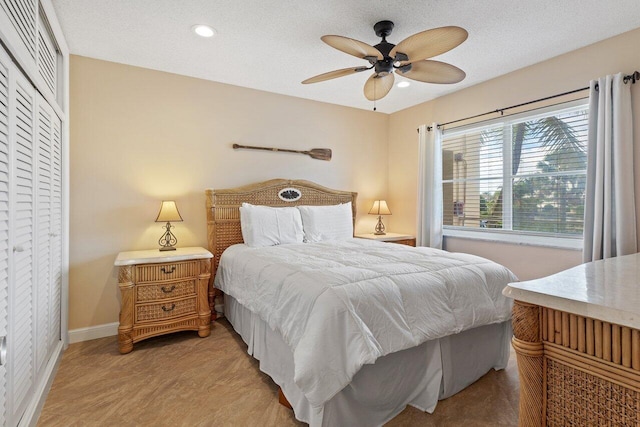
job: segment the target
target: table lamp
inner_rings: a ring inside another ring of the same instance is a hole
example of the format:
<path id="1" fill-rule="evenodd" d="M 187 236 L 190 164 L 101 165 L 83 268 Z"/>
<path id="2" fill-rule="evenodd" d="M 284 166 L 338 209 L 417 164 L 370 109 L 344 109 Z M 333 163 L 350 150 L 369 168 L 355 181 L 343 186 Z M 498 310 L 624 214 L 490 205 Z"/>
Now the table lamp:
<path id="1" fill-rule="evenodd" d="M 160 246 L 160 251 L 165 251 L 176 250 L 175 246 L 177 243 L 177 239 L 174 234 L 170 230 L 174 227 L 170 224 L 177 221 L 182 222 L 183 220 L 177 208 L 175 201 L 162 201 L 160 210 L 155 222 L 166 222 L 166 226 L 162 227 L 166 229 L 165 233 L 162 235 L 158 242 Z"/>
<path id="2" fill-rule="evenodd" d="M 375 200 L 373 206 L 369 212 L 369 214 L 378 215 L 378 221 L 376 225 L 374 235 L 385 235 L 385 227 L 382 221 L 382 215 L 391 215 L 390 211 L 385 200 Z"/>

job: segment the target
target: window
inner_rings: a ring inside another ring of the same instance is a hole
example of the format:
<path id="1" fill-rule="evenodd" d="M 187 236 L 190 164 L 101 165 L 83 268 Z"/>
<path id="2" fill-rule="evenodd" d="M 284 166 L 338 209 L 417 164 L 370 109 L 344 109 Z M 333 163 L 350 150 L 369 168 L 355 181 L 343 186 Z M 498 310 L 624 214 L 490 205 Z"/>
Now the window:
<path id="1" fill-rule="evenodd" d="M 588 107 L 583 100 L 578 103 L 557 106 L 447 131 L 443 135 L 443 215 L 445 235 L 455 235 L 455 230 L 497 231 L 521 235 L 526 234 L 577 239 L 582 236 L 585 189 L 586 181 Z"/>

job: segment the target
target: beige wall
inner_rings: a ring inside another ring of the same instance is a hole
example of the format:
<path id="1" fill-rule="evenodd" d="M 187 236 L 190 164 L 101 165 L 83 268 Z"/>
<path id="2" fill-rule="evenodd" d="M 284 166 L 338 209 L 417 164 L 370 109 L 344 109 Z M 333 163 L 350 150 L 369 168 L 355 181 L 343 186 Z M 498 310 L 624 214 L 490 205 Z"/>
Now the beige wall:
<path id="1" fill-rule="evenodd" d="M 154 248 L 162 230 L 154 221 L 161 199 L 175 199 L 185 220 L 175 228 L 181 246 L 206 245 L 203 189 L 211 187 L 225 188 L 278 177 L 308 179 L 332 188 L 359 191 L 357 231 L 366 232 L 373 228 L 376 218 L 365 215 L 373 199 L 386 196 L 393 215 L 384 219 L 390 231 L 415 233 L 417 166 L 417 127 L 423 123 L 444 122 L 586 86 L 590 79 L 619 71 L 630 72 L 640 67 L 638 52 L 640 29 L 633 31 L 391 115 L 370 112 L 274 94 L 76 56 L 71 56 L 71 131 L 70 330 L 118 321 L 119 299 L 113 262 L 118 251 Z M 581 252 L 447 238 L 445 249 L 482 255 L 508 266 L 522 279 L 541 277 L 580 263 Z M 251 145 L 276 146 L 298 149 L 331 148 L 335 158 L 330 162 L 317 161 L 306 156 L 231 150 L 233 142 Z M 634 133 L 640 136 L 640 83 L 634 91 Z M 640 150 L 636 150 L 636 162 L 640 165 Z"/>
<path id="2" fill-rule="evenodd" d="M 163 230 L 154 221 L 162 199 L 175 199 L 185 222 L 174 224 L 180 246 L 206 246 L 206 230 L 204 189 L 232 187 L 274 178 L 307 179 L 329 187 L 359 192 L 357 230 L 364 232 L 375 227 L 375 217 L 366 215 L 373 199 L 387 196 L 387 143 L 388 115 L 279 95 L 72 55 L 70 83 L 71 135 L 70 184 L 70 330 L 118 321 L 119 298 L 113 261 L 119 251 L 154 248 Z M 305 155 L 233 150 L 230 145 L 235 142 L 250 145 L 285 147 L 295 149 L 332 148 L 334 158 L 329 162 L 315 160 Z"/>
<path id="3" fill-rule="evenodd" d="M 620 72 L 630 73 L 640 67 L 639 54 L 640 28 L 621 35 L 517 71 L 417 106 L 392 114 L 389 123 L 389 203 L 393 213 L 389 227 L 392 231 L 415 233 L 417 177 L 417 136 L 416 129 L 420 124 L 442 123 L 509 106 L 587 86 L 590 80 L 608 74 Z M 445 249 L 455 251 L 472 253 L 492 259 L 505 265 L 523 280 L 539 277 L 560 271 L 581 262 L 581 252 L 457 239 L 445 238 Z M 640 135 L 640 83 L 632 87 L 634 103 L 634 135 Z M 636 167 L 636 184 L 640 189 L 640 167 Z M 640 165 L 640 149 L 635 151 L 636 165 Z M 577 97 L 589 96 L 587 91 L 580 93 Z M 635 201 L 640 213 L 640 198 Z M 636 136 L 634 141 L 640 141 L 640 137 Z M 466 70 L 471 74 L 474 70 Z"/>

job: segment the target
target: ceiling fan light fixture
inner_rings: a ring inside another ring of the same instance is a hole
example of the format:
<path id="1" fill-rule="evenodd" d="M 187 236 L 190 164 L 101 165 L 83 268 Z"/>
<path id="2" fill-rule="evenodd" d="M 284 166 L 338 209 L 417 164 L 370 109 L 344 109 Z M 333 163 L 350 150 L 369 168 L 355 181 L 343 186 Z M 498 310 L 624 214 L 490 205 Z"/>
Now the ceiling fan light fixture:
<path id="1" fill-rule="evenodd" d="M 402 81 L 395 85 L 399 88 L 405 88 L 409 86 L 410 86 L 410 82 L 406 81 Z"/>
<path id="2" fill-rule="evenodd" d="M 199 24 L 192 26 L 192 30 L 198 35 L 205 38 L 209 38 L 215 36 L 216 34 L 216 30 L 211 27 L 207 25 Z"/>

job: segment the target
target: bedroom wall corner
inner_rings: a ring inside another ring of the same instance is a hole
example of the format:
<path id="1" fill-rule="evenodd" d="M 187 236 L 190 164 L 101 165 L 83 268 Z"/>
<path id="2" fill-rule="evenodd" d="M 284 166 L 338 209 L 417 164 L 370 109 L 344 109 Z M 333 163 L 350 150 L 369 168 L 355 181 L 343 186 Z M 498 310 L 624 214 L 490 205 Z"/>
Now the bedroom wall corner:
<path id="1" fill-rule="evenodd" d="M 281 95 L 79 56 L 71 56 L 70 95 L 71 124 L 70 135 L 70 330 L 80 330 L 118 322 L 119 296 L 116 271 L 113 265 L 117 252 L 155 248 L 163 229 L 154 222 L 162 199 L 175 199 L 185 222 L 174 224 L 180 246 L 207 246 L 204 189 L 234 187 L 274 178 L 306 179 L 331 188 L 358 192 L 356 232 L 367 232 L 375 227 L 375 217 L 367 214 L 373 200 L 387 197 L 388 169 L 388 115 Z M 332 148 L 334 158 L 328 162 L 297 154 L 233 150 L 232 143 L 306 150 L 313 148 Z"/>

